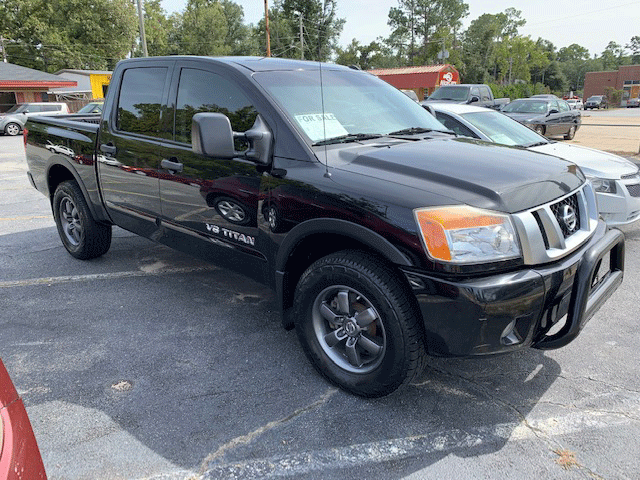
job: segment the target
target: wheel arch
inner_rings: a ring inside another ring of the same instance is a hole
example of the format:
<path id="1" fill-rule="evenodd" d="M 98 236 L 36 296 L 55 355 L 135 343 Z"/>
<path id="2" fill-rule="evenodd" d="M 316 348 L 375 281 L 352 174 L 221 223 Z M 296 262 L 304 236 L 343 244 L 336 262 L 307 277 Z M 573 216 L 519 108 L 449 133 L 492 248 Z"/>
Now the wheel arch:
<path id="1" fill-rule="evenodd" d="M 63 181 L 74 180 L 78 185 L 86 201 L 92 216 L 98 221 L 111 223 L 103 208 L 98 211 L 92 201 L 88 191 L 84 182 L 75 169 L 68 165 L 57 162 L 49 166 L 47 174 L 47 186 L 50 203 L 52 204 L 54 195 L 57 188 Z"/>
<path id="2" fill-rule="evenodd" d="M 290 231 L 278 250 L 275 261 L 275 288 L 277 297 L 282 313 L 282 323 L 284 328 L 289 329 L 293 328 L 293 322 L 289 314 L 292 306 L 296 286 L 301 275 L 316 260 L 337 251 L 346 250 L 361 250 L 374 255 L 395 269 L 395 265 L 412 266 L 416 263 L 412 258 L 411 254 L 406 253 L 379 234 L 365 227 L 344 220 L 332 219 L 313 219 L 300 224 Z"/>

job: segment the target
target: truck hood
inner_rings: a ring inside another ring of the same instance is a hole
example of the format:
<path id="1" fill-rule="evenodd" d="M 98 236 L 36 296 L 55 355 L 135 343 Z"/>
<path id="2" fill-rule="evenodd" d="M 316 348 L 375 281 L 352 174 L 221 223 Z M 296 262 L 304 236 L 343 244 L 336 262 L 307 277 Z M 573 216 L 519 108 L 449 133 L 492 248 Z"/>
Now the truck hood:
<path id="1" fill-rule="evenodd" d="M 624 175 L 634 174 L 638 171 L 638 167 L 632 162 L 620 156 L 590 148 L 557 142 L 529 148 L 532 150 L 550 155 L 553 155 L 575 163 L 580 167 L 587 176 L 595 176 L 600 178 L 615 179 L 619 179 Z"/>
<path id="2" fill-rule="evenodd" d="M 340 149 L 337 153 L 340 160 L 335 168 L 360 175 L 365 175 L 451 199 L 450 204 L 463 204 L 509 213 L 525 210 L 551 201 L 579 187 L 586 180 L 574 164 L 560 159 L 530 151 L 468 139 L 435 138 L 426 140 L 392 144 L 368 145 L 345 149 Z"/>

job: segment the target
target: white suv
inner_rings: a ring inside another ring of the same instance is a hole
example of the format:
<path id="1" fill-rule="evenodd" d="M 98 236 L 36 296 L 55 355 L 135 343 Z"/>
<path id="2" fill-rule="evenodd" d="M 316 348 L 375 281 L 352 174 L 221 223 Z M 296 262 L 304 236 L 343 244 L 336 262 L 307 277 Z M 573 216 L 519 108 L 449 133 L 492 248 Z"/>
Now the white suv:
<path id="1" fill-rule="evenodd" d="M 18 135 L 22 130 L 26 122 L 28 117 L 37 115 L 39 116 L 60 115 L 70 113 L 66 103 L 42 102 L 28 103 L 14 105 L 8 112 L 0 113 L 0 132 L 9 135 Z"/>

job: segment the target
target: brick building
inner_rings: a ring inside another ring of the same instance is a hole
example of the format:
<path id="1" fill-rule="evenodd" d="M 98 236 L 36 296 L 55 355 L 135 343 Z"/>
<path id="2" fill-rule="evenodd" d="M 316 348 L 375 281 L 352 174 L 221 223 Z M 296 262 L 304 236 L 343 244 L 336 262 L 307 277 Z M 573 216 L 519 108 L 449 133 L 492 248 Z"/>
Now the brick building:
<path id="1" fill-rule="evenodd" d="M 629 98 L 638 98 L 640 95 L 640 65 L 631 65 L 627 66 L 621 66 L 618 71 L 588 72 L 585 75 L 584 90 L 584 100 L 593 95 L 605 95 L 605 87 L 611 87 L 617 90 L 623 90 L 621 106 L 626 106 L 626 103 Z"/>
<path id="2" fill-rule="evenodd" d="M 419 100 L 432 93 L 435 89 L 441 85 L 450 84 L 458 84 L 460 81 L 459 72 L 450 64 L 441 64 L 437 65 L 419 66 L 369 70 L 368 72 L 373 74 L 399 89 L 413 90 L 417 95 Z"/>

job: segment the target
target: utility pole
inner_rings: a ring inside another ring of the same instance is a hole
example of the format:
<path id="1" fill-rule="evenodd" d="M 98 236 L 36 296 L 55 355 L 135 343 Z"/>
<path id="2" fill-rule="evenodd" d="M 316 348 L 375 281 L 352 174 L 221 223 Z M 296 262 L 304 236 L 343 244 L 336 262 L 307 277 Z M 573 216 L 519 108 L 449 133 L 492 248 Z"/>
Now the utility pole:
<path id="1" fill-rule="evenodd" d="M 299 19 L 299 31 L 300 41 L 301 59 L 304 60 L 304 47 L 303 26 L 303 16 L 301 11 Z"/>
<path id="2" fill-rule="evenodd" d="M 266 56 L 271 58 L 270 37 L 269 23 L 268 4 L 268 0 L 264 0 L 265 12 L 265 21 L 266 43 Z"/>
<path id="3" fill-rule="evenodd" d="M 142 11 L 142 0 L 137 0 L 137 6 L 139 19 L 140 31 L 141 41 L 143 49 L 143 53 L 144 57 L 148 57 L 146 38 L 144 24 L 144 19 Z"/>

